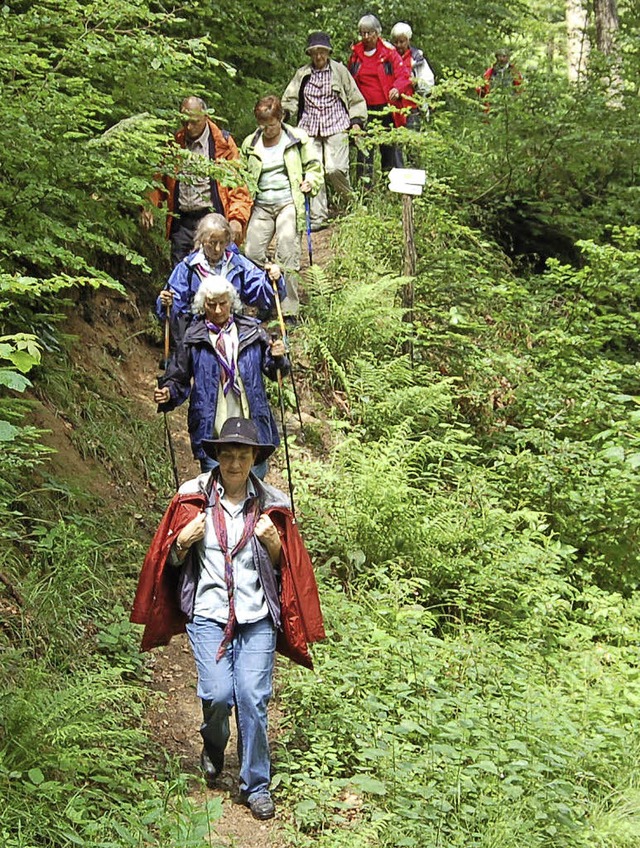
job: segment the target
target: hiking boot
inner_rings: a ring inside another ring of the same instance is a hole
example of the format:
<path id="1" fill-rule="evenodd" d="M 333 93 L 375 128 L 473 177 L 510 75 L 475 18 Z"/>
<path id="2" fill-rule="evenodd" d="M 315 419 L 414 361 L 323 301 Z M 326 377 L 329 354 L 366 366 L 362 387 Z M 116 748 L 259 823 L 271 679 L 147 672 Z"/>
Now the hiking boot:
<path id="1" fill-rule="evenodd" d="M 213 788 L 217 778 L 222 771 L 223 767 L 223 759 L 222 755 L 218 760 L 214 761 L 209 755 L 203 746 L 200 759 L 200 763 L 204 778 L 206 783 L 209 788 Z"/>
<path id="2" fill-rule="evenodd" d="M 266 820 L 275 816 L 275 806 L 269 792 L 256 795 L 250 797 L 246 802 L 254 818 L 261 820 Z"/>

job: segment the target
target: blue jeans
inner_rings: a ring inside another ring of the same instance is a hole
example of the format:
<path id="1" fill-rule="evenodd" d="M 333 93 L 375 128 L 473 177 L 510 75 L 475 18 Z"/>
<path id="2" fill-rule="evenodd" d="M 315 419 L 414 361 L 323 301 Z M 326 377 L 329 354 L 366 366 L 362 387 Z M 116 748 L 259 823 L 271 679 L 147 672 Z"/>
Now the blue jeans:
<path id="1" fill-rule="evenodd" d="M 256 477 L 263 481 L 268 469 L 268 461 L 264 460 L 263 462 L 252 466 L 252 470 Z M 200 460 L 201 472 L 205 472 L 210 471 L 217 467 L 218 467 L 218 461 L 208 456 Z"/>
<path id="2" fill-rule="evenodd" d="M 186 626 L 198 672 L 198 695 L 209 708 L 204 710 L 206 718 L 200 730 L 208 753 L 214 761 L 221 759 L 229 738 L 229 716 L 235 704 L 238 734 L 239 780 L 241 793 L 246 798 L 268 792 L 270 781 L 270 759 L 267 731 L 267 708 L 271 695 L 277 631 L 269 617 L 253 623 L 237 625 L 234 637 L 220 661 L 216 663 L 216 654 L 224 633 L 224 626 L 206 618 L 198 616 Z"/>

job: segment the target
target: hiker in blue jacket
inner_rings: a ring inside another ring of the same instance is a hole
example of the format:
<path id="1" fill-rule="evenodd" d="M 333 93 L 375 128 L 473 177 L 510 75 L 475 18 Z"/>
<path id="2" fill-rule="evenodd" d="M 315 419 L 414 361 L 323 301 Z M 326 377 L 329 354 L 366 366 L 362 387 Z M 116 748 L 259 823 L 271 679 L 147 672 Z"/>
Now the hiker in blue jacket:
<path id="1" fill-rule="evenodd" d="M 266 444 L 278 445 L 280 441 L 276 424 L 269 405 L 263 380 L 263 374 L 275 380 L 279 371 L 286 376 L 290 367 L 283 340 L 270 341 L 257 318 L 235 314 L 240 305 L 233 285 L 223 277 L 213 276 L 204 281 L 196 293 L 193 303 L 194 321 L 187 328 L 183 340 L 153 395 L 160 412 L 169 412 L 189 398 L 188 427 L 194 457 L 199 461 L 203 472 L 212 469 L 217 464 L 202 447 L 202 440 L 214 438 L 229 417 L 250 418 L 256 425 L 261 441 Z M 266 462 L 253 470 L 262 479 L 267 471 Z"/>
<path id="2" fill-rule="evenodd" d="M 156 302 L 156 314 L 161 321 L 166 320 L 166 311 L 169 306 L 173 343 L 178 347 L 192 318 L 192 301 L 202 282 L 212 276 L 222 276 L 232 284 L 241 302 L 247 306 L 256 307 L 260 318 L 266 318 L 275 307 L 274 283 L 276 283 L 280 300 L 285 297 L 285 281 L 279 266 L 275 264 L 266 265 L 264 271 L 239 253 L 232 239 L 232 232 L 228 221 L 221 214 L 211 213 L 202 218 L 197 227 L 194 238 L 194 251 L 176 265 L 165 287 L 160 293 Z"/>

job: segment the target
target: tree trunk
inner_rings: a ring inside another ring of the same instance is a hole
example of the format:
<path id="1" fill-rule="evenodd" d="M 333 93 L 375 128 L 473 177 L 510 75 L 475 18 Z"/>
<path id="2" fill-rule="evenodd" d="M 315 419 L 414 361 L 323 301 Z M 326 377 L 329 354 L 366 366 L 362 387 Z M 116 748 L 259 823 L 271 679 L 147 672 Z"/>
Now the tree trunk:
<path id="1" fill-rule="evenodd" d="M 586 74 L 587 62 L 590 46 L 587 33 L 587 13 L 581 0 L 566 0 L 565 11 L 565 16 L 567 31 L 568 72 L 570 80 L 578 81 Z"/>
<path id="2" fill-rule="evenodd" d="M 615 38 L 619 28 L 619 21 L 616 0 L 594 0 L 595 25 L 596 33 L 596 41 L 598 49 L 605 55 L 610 56 L 614 51 Z"/>

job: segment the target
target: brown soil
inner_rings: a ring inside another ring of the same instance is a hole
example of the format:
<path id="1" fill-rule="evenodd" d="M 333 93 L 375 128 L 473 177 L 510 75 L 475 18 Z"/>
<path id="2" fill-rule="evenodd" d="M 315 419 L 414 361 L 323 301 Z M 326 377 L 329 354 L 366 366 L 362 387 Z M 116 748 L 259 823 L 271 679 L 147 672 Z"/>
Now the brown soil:
<path id="1" fill-rule="evenodd" d="M 253 819 L 248 809 L 239 803 L 237 788 L 238 761 L 235 751 L 235 727 L 227 751 L 225 766 L 216 789 L 208 790 L 199 776 L 200 735 L 198 731 L 201 718 L 200 702 L 195 693 L 196 673 L 187 640 L 185 635 L 173 639 L 168 647 L 154 651 L 149 660 L 153 673 L 151 688 L 159 694 L 147 716 L 150 732 L 159 747 L 178 760 L 184 772 L 194 775 L 192 798 L 197 805 L 213 794 L 222 800 L 222 817 L 215 825 L 214 848 L 283 848 L 287 843 L 282 826 L 283 820 L 291 818 L 286 811 L 277 806 L 276 819 L 261 823 Z M 153 418 L 157 413 L 152 397 L 162 352 L 159 346 L 150 344 L 143 329 L 147 321 L 132 299 L 100 291 L 82 302 L 69 318 L 64 330 L 78 338 L 73 355 L 78 365 L 98 375 L 104 374 L 115 380 L 121 394 L 136 402 L 141 417 Z M 43 396 L 34 397 L 34 425 L 49 431 L 43 440 L 56 451 L 51 460 L 51 472 L 101 494 L 106 501 L 121 499 L 122 493 L 114 482 L 105 482 L 105 468 L 80 456 L 71 439 L 73 424 Z M 186 427 L 186 410 L 185 406 L 168 416 L 181 481 L 199 474 L 199 466 L 192 457 Z M 313 234 L 313 264 L 324 265 L 330 256 L 330 229 Z M 287 485 L 282 466 L 285 460 L 281 457 L 272 464 L 268 480 L 286 491 Z M 128 499 L 143 502 L 148 495 L 142 481 L 133 481 L 126 494 Z M 278 727 L 277 692 L 270 709 L 270 736 L 275 739 Z M 299 443 L 291 450 L 296 462 L 309 454 L 309 450 Z M 294 433 L 299 429 L 296 415 L 288 414 L 287 431 Z M 305 388 L 301 383 L 299 391 L 303 415 L 309 418 L 305 402 Z M 303 268 L 309 264 L 303 237 Z"/>

